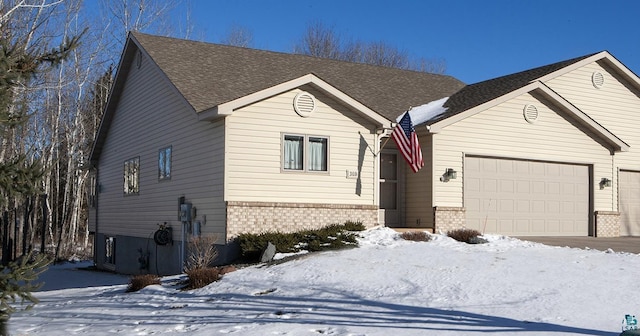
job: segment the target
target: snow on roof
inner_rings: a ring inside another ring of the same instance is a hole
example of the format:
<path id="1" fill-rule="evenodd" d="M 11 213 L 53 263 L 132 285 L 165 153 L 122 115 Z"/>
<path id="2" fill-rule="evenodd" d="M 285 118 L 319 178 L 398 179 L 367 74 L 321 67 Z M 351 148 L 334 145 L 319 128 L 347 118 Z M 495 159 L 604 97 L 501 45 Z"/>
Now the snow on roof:
<path id="1" fill-rule="evenodd" d="M 415 107 L 413 107 L 408 111 L 410 115 L 413 125 L 418 125 L 428 121 L 444 113 L 448 109 L 443 106 L 447 101 L 450 97 L 445 97 L 438 100 L 433 101 L 426 104 Z M 404 113 L 397 117 L 396 121 L 399 122 L 402 117 Z"/>

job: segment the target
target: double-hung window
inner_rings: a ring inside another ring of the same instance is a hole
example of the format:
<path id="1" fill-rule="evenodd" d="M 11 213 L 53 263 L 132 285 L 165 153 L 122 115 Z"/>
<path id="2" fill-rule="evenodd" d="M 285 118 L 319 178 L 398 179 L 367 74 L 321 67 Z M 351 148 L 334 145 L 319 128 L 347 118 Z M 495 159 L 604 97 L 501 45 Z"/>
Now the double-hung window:
<path id="1" fill-rule="evenodd" d="M 159 150 L 158 163 L 158 180 L 169 180 L 171 177 L 171 158 L 172 148 L 171 146 L 163 148 Z"/>
<path id="2" fill-rule="evenodd" d="M 124 164 L 124 194 L 128 195 L 139 194 L 139 182 L 140 162 L 140 158 L 136 157 L 125 161 Z"/>
<path id="3" fill-rule="evenodd" d="M 329 138 L 320 136 L 299 135 L 293 134 L 283 134 L 282 142 L 283 162 L 282 166 L 284 171 L 317 172 L 328 172 L 329 162 Z"/>

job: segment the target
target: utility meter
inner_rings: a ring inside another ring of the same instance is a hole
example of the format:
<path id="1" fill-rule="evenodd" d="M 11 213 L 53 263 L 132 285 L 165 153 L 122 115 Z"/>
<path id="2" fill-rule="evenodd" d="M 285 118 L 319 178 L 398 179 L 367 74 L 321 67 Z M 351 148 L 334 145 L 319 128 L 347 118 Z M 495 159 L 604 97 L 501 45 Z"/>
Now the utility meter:
<path id="1" fill-rule="evenodd" d="M 192 218 L 191 219 L 192 208 L 192 204 L 190 203 L 184 203 L 180 205 L 180 221 L 183 222 L 191 222 Z"/>

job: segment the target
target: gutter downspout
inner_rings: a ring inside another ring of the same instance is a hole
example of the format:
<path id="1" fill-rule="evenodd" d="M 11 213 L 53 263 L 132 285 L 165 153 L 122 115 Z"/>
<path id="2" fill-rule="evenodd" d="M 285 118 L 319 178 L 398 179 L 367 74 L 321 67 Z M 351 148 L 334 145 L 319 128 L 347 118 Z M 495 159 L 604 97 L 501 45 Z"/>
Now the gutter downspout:
<path id="1" fill-rule="evenodd" d="M 99 180 L 99 171 L 97 167 L 95 167 L 95 185 L 93 186 L 95 189 L 94 213 L 95 229 L 93 247 L 93 258 L 94 266 L 97 266 L 98 262 L 98 256 L 97 247 L 99 228 L 99 218 L 98 214 L 99 208 L 99 195 L 101 191 Z"/>

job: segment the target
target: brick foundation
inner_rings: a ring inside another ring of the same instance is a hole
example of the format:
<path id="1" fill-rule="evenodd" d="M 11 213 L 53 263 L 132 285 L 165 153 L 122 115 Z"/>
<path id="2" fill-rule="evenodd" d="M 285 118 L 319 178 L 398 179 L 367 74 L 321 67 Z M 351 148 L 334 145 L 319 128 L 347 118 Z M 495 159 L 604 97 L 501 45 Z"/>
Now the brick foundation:
<path id="1" fill-rule="evenodd" d="M 435 232 L 440 232 L 445 233 L 450 230 L 464 228 L 466 216 L 465 215 L 465 208 L 461 207 L 449 207 L 436 206 L 434 209 L 434 218 Z"/>
<path id="2" fill-rule="evenodd" d="M 595 211 L 595 233 L 596 237 L 620 237 L 620 225 L 619 220 L 620 214 L 619 212 L 605 211 Z"/>
<path id="3" fill-rule="evenodd" d="M 360 222 L 368 228 L 378 225 L 378 207 L 373 205 L 359 205 L 299 203 L 257 202 L 239 202 L 229 201 L 227 205 L 227 240 L 230 240 L 242 233 L 259 233 L 273 231 L 288 233 L 306 229 L 314 229 L 323 227 L 333 224 L 342 224 L 348 221 Z"/>

